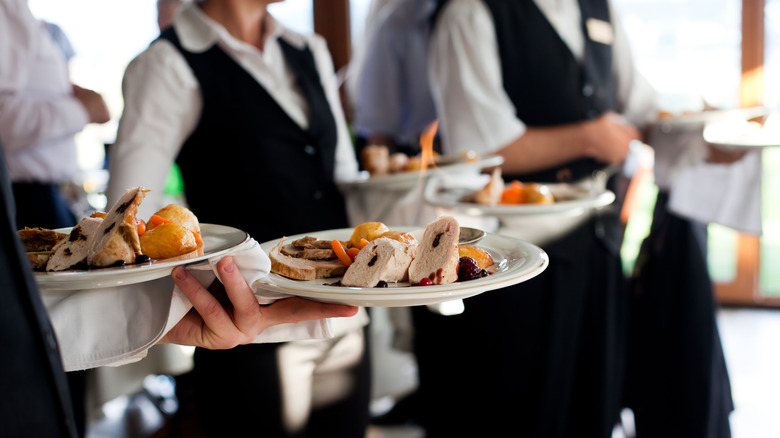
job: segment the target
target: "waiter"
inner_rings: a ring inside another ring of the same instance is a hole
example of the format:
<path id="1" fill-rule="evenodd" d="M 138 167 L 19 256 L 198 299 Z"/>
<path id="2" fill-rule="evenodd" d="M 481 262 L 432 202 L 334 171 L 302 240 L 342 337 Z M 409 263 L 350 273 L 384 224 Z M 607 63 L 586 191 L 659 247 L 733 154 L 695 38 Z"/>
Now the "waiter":
<path id="1" fill-rule="evenodd" d="M 537 278 L 517 286 L 468 299 L 462 315 L 441 316 L 422 308 L 414 309 L 421 392 L 427 407 L 424 424 L 430 436 L 505 436 L 507 430 L 534 437 L 609 437 L 620 412 L 626 285 L 619 258 L 621 234 L 617 205 L 581 216 L 558 235 L 540 243 L 550 256 L 550 267 Z M 433 94 L 439 116 L 444 154 L 455 154 L 472 148 L 482 155 L 498 154 L 506 158 L 501 170 L 507 180 L 572 183 L 585 180 L 625 160 L 631 141 L 639 139 L 639 128 L 656 115 L 653 91 L 635 71 L 625 36 L 609 0 L 452 0 L 441 5 L 435 19 L 430 50 L 430 64 Z"/>

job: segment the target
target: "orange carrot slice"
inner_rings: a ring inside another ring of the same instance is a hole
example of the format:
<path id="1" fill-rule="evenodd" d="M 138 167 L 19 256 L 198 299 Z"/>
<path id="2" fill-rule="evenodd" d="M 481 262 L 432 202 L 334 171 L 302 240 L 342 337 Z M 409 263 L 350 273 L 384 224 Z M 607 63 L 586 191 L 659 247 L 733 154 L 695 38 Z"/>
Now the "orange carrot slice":
<path id="1" fill-rule="evenodd" d="M 146 224 L 144 220 L 139 219 L 136 225 L 137 234 L 140 236 L 144 234 L 146 230 Z"/>
<path id="2" fill-rule="evenodd" d="M 354 261 L 357 255 L 360 251 L 360 248 L 354 247 L 347 249 L 347 254 L 354 263 Z"/>
<path id="3" fill-rule="evenodd" d="M 173 223 L 173 222 L 158 215 L 155 214 L 150 217 L 150 221 L 149 222 L 155 227 L 161 224 L 166 223 Z"/>
<path id="4" fill-rule="evenodd" d="M 342 245 L 340 241 L 336 240 L 332 240 L 331 244 L 334 252 L 338 258 L 344 265 L 348 267 L 352 264 L 352 260 L 346 252 Z"/>

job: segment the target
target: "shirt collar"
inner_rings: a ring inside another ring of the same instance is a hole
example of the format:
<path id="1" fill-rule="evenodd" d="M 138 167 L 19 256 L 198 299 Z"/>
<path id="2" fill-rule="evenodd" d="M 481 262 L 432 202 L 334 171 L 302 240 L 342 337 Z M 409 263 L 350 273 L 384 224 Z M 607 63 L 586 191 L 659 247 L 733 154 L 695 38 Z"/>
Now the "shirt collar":
<path id="1" fill-rule="evenodd" d="M 198 2 L 189 2 L 182 7 L 181 12 L 173 23 L 183 48 L 194 53 L 204 52 L 218 42 L 237 49 L 247 44 L 235 38 L 220 24 L 208 17 L 198 5 Z M 283 38 L 297 48 L 302 48 L 306 45 L 302 36 L 288 29 L 267 13 L 265 17 L 266 23 L 266 44 L 279 38 Z"/>

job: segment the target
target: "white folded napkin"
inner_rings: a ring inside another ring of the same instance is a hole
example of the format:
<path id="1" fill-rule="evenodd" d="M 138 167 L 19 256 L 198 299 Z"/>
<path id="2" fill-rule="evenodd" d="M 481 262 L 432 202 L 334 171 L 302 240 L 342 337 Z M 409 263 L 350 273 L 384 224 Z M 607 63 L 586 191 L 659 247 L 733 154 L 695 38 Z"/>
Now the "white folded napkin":
<path id="1" fill-rule="evenodd" d="M 716 223 L 750 234 L 762 234 L 761 213 L 761 152 L 757 149 L 749 151 L 740 161 L 730 164 L 715 164 L 707 163 L 708 147 L 703 135 L 704 123 L 701 122 L 665 130 L 662 123 L 652 129 L 649 138 L 655 152 L 655 183 L 659 188 L 670 193 L 669 210 L 683 217 L 704 223 Z"/>
<path id="2" fill-rule="evenodd" d="M 171 277 L 167 276 L 156 280 L 125 286 L 74 291 L 43 290 L 42 297 L 59 342 L 63 362 L 66 372 L 107 365 L 116 366 L 137 361 L 146 356 L 146 351 L 163 337 L 193 306 L 175 285 Z M 251 238 L 228 253 L 188 267 L 189 271 L 206 286 L 216 278 L 216 263 L 226 255 L 233 256 L 239 270 L 250 285 L 270 272 L 270 260 L 257 242 Z M 263 331 L 253 342 L 257 343 L 329 338 L 334 334 L 330 319 L 275 325 Z M 253 285 L 253 290 L 260 304 L 269 304 L 288 295 L 263 291 Z"/>
<path id="3" fill-rule="evenodd" d="M 752 150 L 737 162 L 730 165 L 702 163 L 680 170 L 671 185 L 670 193 L 669 210 L 681 216 L 705 223 L 715 223 L 729 227 L 745 233 L 757 235 L 762 235 L 761 200 L 761 150 Z"/>

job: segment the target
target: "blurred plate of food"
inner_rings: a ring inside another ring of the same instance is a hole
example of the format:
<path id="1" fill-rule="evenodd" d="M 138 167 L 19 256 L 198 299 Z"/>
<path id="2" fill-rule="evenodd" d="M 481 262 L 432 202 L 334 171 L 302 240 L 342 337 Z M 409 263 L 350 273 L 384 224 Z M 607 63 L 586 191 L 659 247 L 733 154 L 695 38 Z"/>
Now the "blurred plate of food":
<path id="1" fill-rule="evenodd" d="M 361 152 L 361 164 L 364 170 L 356 180 L 351 181 L 337 182 L 342 189 L 356 188 L 361 189 L 377 189 L 406 190 L 411 189 L 432 175 L 443 173 L 451 174 L 462 173 L 479 173 L 481 169 L 497 166 L 503 163 L 503 156 L 480 157 L 475 152 L 471 151 L 456 155 L 444 156 L 433 153 L 411 156 L 401 153 L 390 154 L 385 146 L 369 145 Z"/>
<path id="2" fill-rule="evenodd" d="M 780 115 L 771 112 L 764 120 L 749 120 L 734 118 L 709 123 L 705 126 L 702 134 L 705 141 L 712 144 L 732 149 L 747 148 L 760 148 L 780 146 Z"/>
<path id="3" fill-rule="evenodd" d="M 513 181 L 506 183 L 501 179 L 500 169 L 495 169 L 490 175 L 482 174 L 469 177 L 451 178 L 444 176 L 431 177 L 425 187 L 424 195 L 425 201 L 434 206 L 452 209 L 458 212 L 474 216 L 486 216 L 505 217 L 565 213 L 570 213 L 574 211 L 604 207 L 614 202 L 616 196 L 612 191 L 603 189 L 594 190 L 588 186 L 562 183 L 541 183 Z"/>
<path id="4" fill-rule="evenodd" d="M 730 109 L 711 109 L 695 112 L 686 112 L 676 113 L 660 111 L 656 124 L 666 129 L 679 128 L 687 128 L 727 120 L 748 120 L 767 116 L 770 112 L 768 108 L 761 106 Z"/>

